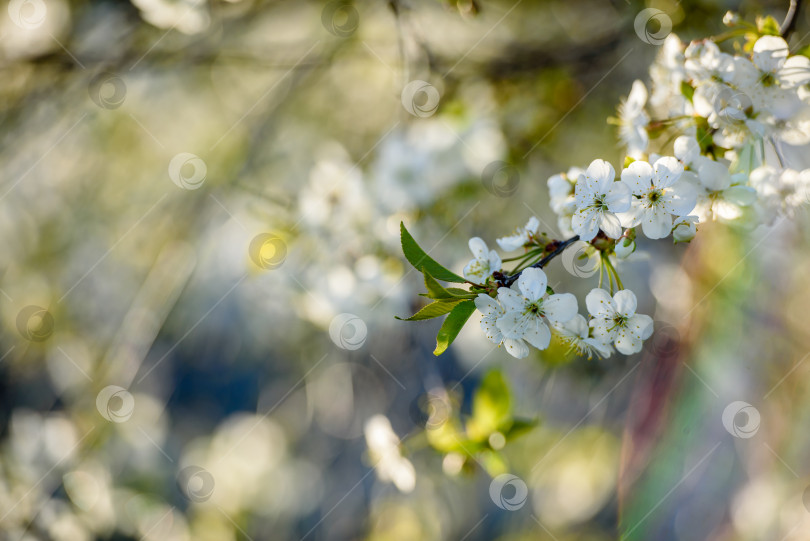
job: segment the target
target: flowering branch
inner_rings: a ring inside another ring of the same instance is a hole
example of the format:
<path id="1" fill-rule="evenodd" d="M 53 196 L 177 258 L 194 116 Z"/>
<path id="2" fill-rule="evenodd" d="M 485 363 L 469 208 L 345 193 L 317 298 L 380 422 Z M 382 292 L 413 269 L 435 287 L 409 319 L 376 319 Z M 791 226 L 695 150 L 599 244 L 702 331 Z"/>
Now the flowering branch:
<path id="1" fill-rule="evenodd" d="M 787 37 L 795 28 L 799 7 L 800 9 L 801 0 L 790 0 L 789 8 L 785 18 L 780 28 L 780 33 L 782 37 Z"/>
<path id="2" fill-rule="evenodd" d="M 564 241 L 554 241 L 556 244 L 556 248 L 550 253 L 529 267 L 526 268 L 542 268 L 559 255 L 569 246 L 580 239 L 579 235 L 576 235 Z M 507 276 L 501 275 L 498 281 L 505 287 L 510 287 L 520 276 L 525 269 L 512 275 Z"/>
<path id="3" fill-rule="evenodd" d="M 673 245 L 693 240 L 699 224 L 711 221 L 772 224 L 778 214 L 792 216 L 798 207 L 810 202 L 810 169 L 794 171 L 779 149 L 780 143 L 810 144 L 810 98 L 805 90 L 810 83 L 810 57 L 792 50 L 783 37 L 794 29 L 801 0 L 791 0 L 788 14 L 781 25 L 772 17 L 758 17 L 754 25 L 729 12 L 723 22 L 733 30 L 725 36 L 684 43 L 670 34 L 650 73 L 657 103 L 647 103 L 651 95 L 642 81 L 635 81 L 628 96 L 619 107 L 618 129 L 628 151 L 619 171 L 608 161 L 596 158 L 584 169 L 573 167 L 548 179 L 549 203 L 567 240 L 555 240 L 540 232 L 540 221 L 535 217 L 506 237 L 496 239 L 501 251 L 520 254 L 504 258 L 477 236 L 467 243 L 473 256 L 459 276 L 432 259 L 402 226 L 402 246 L 407 259 L 423 274 L 430 303 L 406 320 L 413 321 L 446 317 L 437 336 L 436 356 L 444 352 L 475 311 L 480 312 L 480 325 L 486 337 L 518 359 L 528 356 L 531 348 L 547 350 L 553 335 L 573 352 L 589 358 L 638 353 L 654 329 L 651 317 L 636 313 L 637 298 L 631 289 L 626 289 L 619 272 L 620 263 L 635 252 L 638 233 L 651 240 L 670 239 Z M 584 299 L 589 316 L 580 315 L 576 296 L 551 290 L 543 268 L 563 252 L 563 265 L 574 277 L 587 278 L 599 271 L 598 284 Z M 733 38 L 745 39 L 724 52 L 716 42 Z M 765 154 L 765 143 L 774 147 L 775 157 Z M 465 288 L 445 286 L 439 281 L 472 286 Z M 584 246 L 566 252 L 577 241 Z"/>

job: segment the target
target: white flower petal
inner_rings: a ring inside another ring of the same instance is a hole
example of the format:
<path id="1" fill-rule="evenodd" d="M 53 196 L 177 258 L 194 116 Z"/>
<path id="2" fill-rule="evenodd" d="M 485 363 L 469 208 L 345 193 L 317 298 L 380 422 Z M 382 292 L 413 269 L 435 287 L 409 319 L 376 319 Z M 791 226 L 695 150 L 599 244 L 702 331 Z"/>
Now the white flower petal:
<path id="1" fill-rule="evenodd" d="M 630 290 L 624 289 L 617 292 L 614 296 L 614 300 L 616 307 L 616 311 L 621 315 L 628 318 L 633 316 L 637 308 L 637 300 L 635 294 Z"/>
<path id="2" fill-rule="evenodd" d="M 546 291 L 547 281 L 547 277 L 543 270 L 536 268 L 528 268 L 523 271 L 518 279 L 518 287 L 525 298 L 531 302 L 534 302 L 542 298 Z"/>
<path id="3" fill-rule="evenodd" d="M 500 344 L 503 340 L 503 334 L 497 326 L 497 316 L 494 314 L 489 316 L 484 316 L 481 318 L 480 325 L 486 337 L 493 343 Z"/>
<path id="4" fill-rule="evenodd" d="M 785 88 L 793 88 L 806 85 L 810 82 L 810 58 L 800 55 L 789 57 L 776 75 L 781 86 Z"/>
<path id="5" fill-rule="evenodd" d="M 505 311 L 521 311 L 525 309 L 526 302 L 522 295 L 516 291 L 505 287 L 498 288 L 498 299 Z"/>
<path id="6" fill-rule="evenodd" d="M 519 359 L 527 357 L 529 353 L 529 348 L 523 340 L 503 339 L 503 344 L 506 348 L 507 352 L 514 357 Z"/>
<path id="7" fill-rule="evenodd" d="M 731 183 L 731 176 L 727 167 L 723 164 L 706 158 L 701 160 L 698 169 L 698 175 L 702 184 L 707 188 L 713 191 L 718 191 L 723 190 L 729 187 Z"/>
<path id="8" fill-rule="evenodd" d="M 700 154 L 700 147 L 696 139 L 691 136 L 679 136 L 674 143 L 674 153 L 676 158 L 677 158 L 689 166 Z"/>
<path id="9" fill-rule="evenodd" d="M 539 318 L 535 318 L 534 325 L 529 325 L 524 334 L 523 339 L 533 346 L 541 350 L 546 349 L 549 345 L 551 337 L 551 333 L 546 324 L 542 322 Z"/>
<path id="10" fill-rule="evenodd" d="M 642 347 L 642 342 L 641 338 L 628 330 L 629 329 L 621 328 L 617 331 L 615 342 L 616 349 L 621 353 L 627 355 L 629 355 L 640 352 Z"/>
<path id="11" fill-rule="evenodd" d="M 612 343 L 616 333 L 615 325 L 611 319 L 597 318 L 590 321 L 590 326 L 593 332 L 593 336 L 599 341 L 607 344 Z"/>
<path id="12" fill-rule="evenodd" d="M 610 357 L 613 352 L 612 347 L 608 344 L 606 344 L 599 340 L 594 338 L 586 338 L 582 341 L 596 351 L 598 355 L 604 358 Z"/>
<path id="13" fill-rule="evenodd" d="M 664 210 L 656 207 L 653 207 L 647 211 L 641 223 L 642 229 L 645 235 L 651 239 L 659 239 L 667 237 L 671 231 L 672 227 L 672 218 L 670 214 Z"/>
<path id="14" fill-rule="evenodd" d="M 595 317 L 603 317 L 609 319 L 613 317 L 616 313 L 616 307 L 613 299 L 606 290 L 599 288 L 595 288 L 590 291 L 586 297 L 586 306 L 590 314 Z"/>
<path id="15" fill-rule="evenodd" d="M 504 315 L 497 319 L 496 324 L 499 330 L 503 333 L 504 339 L 518 339 L 522 338 L 531 319 L 520 311 L 507 311 Z"/>
<path id="16" fill-rule="evenodd" d="M 683 166 L 675 157 L 667 156 L 658 159 L 653 165 L 655 173 L 654 183 L 657 188 L 665 188 L 670 186 L 676 182 L 680 177 L 684 170 Z"/>
<path id="17" fill-rule="evenodd" d="M 722 195 L 725 200 L 740 206 L 747 206 L 753 203 L 756 199 L 756 190 L 748 186 L 733 186 L 723 191 Z"/>
<path id="18" fill-rule="evenodd" d="M 609 162 L 599 159 L 592 162 L 587 169 L 584 177 L 589 190 L 593 195 L 600 195 L 606 193 L 615 176 L 615 172 L 613 167 Z"/>
<path id="19" fill-rule="evenodd" d="M 681 179 L 667 190 L 659 203 L 666 212 L 679 216 L 684 216 L 689 214 L 695 207 L 697 200 L 697 194 L 691 184 L 686 179 Z"/>
<path id="20" fill-rule="evenodd" d="M 502 266 L 502 262 L 500 257 L 495 250 L 491 250 L 488 255 L 488 259 L 490 274 L 495 271 L 500 270 Z"/>
<path id="21" fill-rule="evenodd" d="M 488 295 L 481 293 L 474 300 L 476 308 L 484 315 L 502 314 L 504 311 L 500 304 L 494 299 Z"/>
<path id="22" fill-rule="evenodd" d="M 573 215 L 571 225 L 573 232 L 580 236 L 580 239 L 587 242 L 593 239 L 596 235 L 599 229 L 600 214 L 596 209 L 590 208 L 578 209 Z"/>
<path id="23" fill-rule="evenodd" d="M 636 314 L 629 318 L 625 326 L 632 332 L 637 335 L 642 339 L 647 339 L 652 335 L 654 328 L 654 324 L 653 320 L 650 316 L 642 314 Z"/>
<path id="24" fill-rule="evenodd" d="M 555 327 L 561 327 L 573 335 L 582 338 L 587 338 L 589 333 L 589 328 L 587 320 L 580 314 L 575 314 L 575 316 L 569 320 L 555 325 Z"/>
<path id="25" fill-rule="evenodd" d="M 615 213 L 627 211 L 630 207 L 632 198 L 630 189 L 624 182 L 612 182 L 604 200 L 604 202 L 610 211 Z"/>
<path id="26" fill-rule="evenodd" d="M 474 237 L 469 240 L 468 244 L 469 248 L 473 254 L 476 259 L 485 259 L 487 255 L 488 248 L 486 244 L 480 237 Z"/>
<path id="27" fill-rule="evenodd" d="M 611 212 L 602 212 L 599 224 L 600 228 L 604 231 L 607 236 L 613 239 L 619 238 L 622 234 L 621 222 L 617 216 Z"/>
<path id="28" fill-rule="evenodd" d="M 562 323 L 570 320 L 576 316 L 578 310 L 577 299 L 573 294 L 567 293 L 550 295 L 543 303 L 544 316 L 553 323 Z"/>
<path id="29" fill-rule="evenodd" d="M 477 259 L 471 259 L 463 269 L 463 274 L 466 279 L 475 282 L 482 280 L 485 275 L 483 271 L 485 270 L 481 263 L 481 261 Z"/>
<path id="30" fill-rule="evenodd" d="M 760 38 L 754 43 L 752 60 L 756 67 L 765 72 L 776 73 L 784 64 L 788 55 L 788 45 L 784 39 L 780 37 L 767 35 Z"/>
<path id="31" fill-rule="evenodd" d="M 638 160 L 633 162 L 625 169 L 621 172 L 621 181 L 626 184 L 632 193 L 636 195 L 642 195 L 647 193 L 652 187 L 653 173 L 653 167 L 647 162 Z"/>

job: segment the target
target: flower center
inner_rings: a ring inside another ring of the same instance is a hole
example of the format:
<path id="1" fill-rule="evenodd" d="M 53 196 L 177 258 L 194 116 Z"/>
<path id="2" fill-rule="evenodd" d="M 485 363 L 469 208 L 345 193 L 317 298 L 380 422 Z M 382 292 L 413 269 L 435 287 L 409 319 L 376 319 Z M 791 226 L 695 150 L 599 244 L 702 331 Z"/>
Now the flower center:
<path id="1" fill-rule="evenodd" d="M 612 326 L 610 330 L 612 330 L 616 328 L 621 328 L 626 326 L 628 318 L 619 314 L 615 314 L 617 315 L 614 315 L 613 320 L 614 325 Z"/>
<path id="2" fill-rule="evenodd" d="M 658 203 L 662 198 L 664 194 L 663 190 L 657 189 L 652 189 L 647 195 L 647 200 L 649 201 L 650 205 L 654 205 Z"/>
<path id="3" fill-rule="evenodd" d="M 542 301 L 538 301 L 527 305 L 525 313 L 528 314 L 532 314 L 538 316 L 543 316 L 544 312 L 542 306 Z"/>
<path id="4" fill-rule="evenodd" d="M 606 202 L 606 194 L 602 194 L 594 197 L 594 203 L 592 206 L 598 210 L 603 212 L 608 211 L 608 205 Z"/>

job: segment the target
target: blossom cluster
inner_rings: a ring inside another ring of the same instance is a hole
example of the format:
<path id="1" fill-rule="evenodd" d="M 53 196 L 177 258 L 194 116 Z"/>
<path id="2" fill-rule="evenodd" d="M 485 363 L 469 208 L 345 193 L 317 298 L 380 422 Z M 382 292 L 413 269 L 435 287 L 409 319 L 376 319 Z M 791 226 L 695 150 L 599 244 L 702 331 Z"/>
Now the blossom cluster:
<path id="1" fill-rule="evenodd" d="M 689 242 L 696 236 L 699 225 L 711 221 L 733 222 L 752 225 L 772 224 L 778 216 L 791 216 L 810 200 L 810 170 L 791 163 L 790 148 L 810 143 L 810 57 L 793 53 L 774 25 L 763 19 L 756 27 L 729 15 L 724 21 L 733 28 L 728 37 L 745 36 L 747 42 L 723 52 L 718 39 L 704 39 L 685 44 L 674 34 L 668 37 L 650 70 L 651 92 L 642 81 L 635 81 L 627 98 L 619 106 L 617 123 L 627 154 L 619 174 L 610 162 L 596 158 L 584 169 L 575 167 L 548 179 L 549 199 L 559 230 L 569 241 L 554 240 L 539 231 L 539 222 L 535 217 L 510 236 L 496 240 L 503 251 L 525 250 L 522 256 L 504 259 L 477 237 L 469 241 L 474 258 L 464 269 L 464 277 L 474 285 L 475 307 L 482 313 L 481 326 L 489 341 L 503 345 L 513 357 L 527 357 L 530 345 L 541 350 L 548 348 L 553 334 L 581 355 L 607 357 L 615 350 L 627 355 L 638 352 L 653 330 L 652 318 L 636 313 L 636 295 L 623 286 L 616 266 L 635 251 L 639 232 L 652 241 L 671 237 L 674 243 Z M 598 255 L 600 284 L 585 297 L 588 319 L 579 314 L 575 295 L 550 291 L 542 268 L 574 239 L 585 243 L 590 255 Z M 518 261 L 511 274 L 502 269 L 504 261 Z M 609 292 L 602 288 L 607 275 Z"/>
<path id="2" fill-rule="evenodd" d="M 650 70 L 651 91 L 640 81 L 635 82 L 628 97 L 619 108 L 620 135 L 631 158 L 653 157 L 652 140 L 667 134 L 674 142 L 671 152 L 686 169 L 683 178 L 696 192 L 697 202 L 693 211 L 698 223 L 713 220 L 771 224 L 779 215 L 792 216 L 796 208 L 807 203 L 810 196 L 810 170 L 797 171 L 801 165 L 791 167 L 796 145 L 810 144 L 810 59 L 804 54 L 792 54 L 787 42 L 765 23 L 759 29 L 729 14 L 724 21 L 732 27 L 731 35 L 746 35 L 748 42 L 725 53 L 716 40 L 706 39 L 684 44 L 674 33 L 668 36 Z M 553 194 L 558 188 L 550 185 Z"/>
<path id="3" fill-rule="evenodd" d="M 643 341 L 652 334 L 653 322 L 649 316 L 636 313 L 637 301 L 635 294 L 623 288 L 612 297 L 603 288 L 595 288 L 585 298 L 590 320 L 579 314 L 577 298 L 569 293 L 549 293 L 547 276 L 541 268 L 529 267 L 524 269 L 510 287 L 499 286 L 494 297 L 487 293 L 480 293 L 474 300 L 476 308 L 483 314 L 480 324 L 486 336 L 491 342 L 504 346 L 513 357 L 522 358 L 528 355 L 530 345 L 540 350 L 548 349 L 553 333 L 573 351 L 580 355 L 608 357 L 616 350 L 627 355 L 641 351 Z M 501 259 L 494 250 L 488 250 L 484 241 L 477 237 L 470 240 L 469 244 L 474 257 L 464 269 L 465 278 L 471 281 L 489 282 L 491 276 L 500 270 Z M 514 250 L 531 245 L 539 228 L 539 221 L 533 217 L 525 227 L 518 229 L 514 235 L 497 239 L 498 245 L 505 249 Z"/>

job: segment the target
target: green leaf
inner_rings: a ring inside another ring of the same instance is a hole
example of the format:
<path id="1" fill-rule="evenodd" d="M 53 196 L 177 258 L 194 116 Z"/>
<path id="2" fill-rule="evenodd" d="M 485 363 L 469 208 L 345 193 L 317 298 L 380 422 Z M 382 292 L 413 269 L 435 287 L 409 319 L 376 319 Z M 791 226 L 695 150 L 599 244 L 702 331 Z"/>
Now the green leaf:
<path id="1" fill-rule="evenodd" d="M 629 156 L 626 156 L 624 162 L 624 168 L 630 167 L 628 166 L 635 161 L 636 161 L 633 157 Z"/>
<path id="2" fill-rule="evenodd" d="M 688 82 L 682 80 L 681 87 L 681 92 L 684 97 L 690 102 L 692 103 L 695 90 Z"/>
<path id="3" fill-rule="evenodd" d="M 443 299 L 464 298 L 468 299 L 475 298 L 476 295 L 466 290 L 459 288 L 445 288 L 432 277 L 427 270 L 423 268 L 422 271 L 423 272 L 425 285 L 428 292 L 426 296 L 433 299 Z"/>
<path id="4" fill-rule="evenodd" d="M 767 35 L 780 36 L 780 26 L 778 22 L 771 16 L 764 17 L 757 17 L 757 27 L 759 32 L 763 35 Z"/>
<path id="5" fill-rule="evenodd" d="M 403 222 L 401 222 L 401 241 L 403 253 L 407 259 L 416 269 L 421 271 L 425 270 L 437 279 L 449 282 L 460 283 L 466 282 L 466 280 L 447 269 L 431 258 L 416 242 L 407 230 Z"/>
<path id="6" fill-rule="evenodd" d="M 480 441 L 485 440 L 493 433 L 507 425 L 511 424 L 511 393 L 501 371 L 491 371 L 483 379 L 473 398 L 472 409 L 472 417 L 467 425 L 467 432 L 471 439 Z"/>
<path id="7" fill-rule="evenodd" d="M 438 300 L 427 305 L 408 318 L 401 318 L 395 315 L 395 318 L 404 321 L 417 321 L 430 319 L 442 316 L 452 311 L 463 300 L 451 299 L 446 299 L 442 300 Z"/>
<path id="8" fill-rule="evenodd" d="M 516 419 L 505 433 L 504 435 L 507 442 L 511 441 L 533 430 L 539 423 L 537 420 L 520 419 Z"/>
<path id="9" fill-rule="evenodd" d="M 475 303 L 471 300 L 464 300 L 455 305 L 455 306 L 445 320 L 437 336 L 437 344 L 433 354 L 437 356 L 441 355 L 446 350 L 456 337 L 466 322 L 475 310 Z"/>

